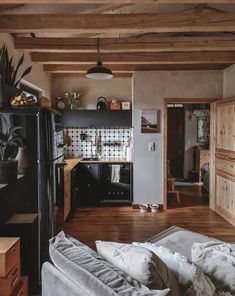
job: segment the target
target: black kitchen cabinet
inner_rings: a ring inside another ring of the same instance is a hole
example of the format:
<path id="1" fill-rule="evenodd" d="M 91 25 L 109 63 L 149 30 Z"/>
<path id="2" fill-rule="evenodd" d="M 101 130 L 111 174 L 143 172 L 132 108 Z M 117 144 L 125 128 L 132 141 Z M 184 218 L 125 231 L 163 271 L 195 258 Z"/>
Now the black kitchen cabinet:
<path id="1" fill-rule="evenodd" d="M 132 163 L 94 163 L 90 162 L 88 163 L 79 163 L 73 171 L 72 176 L 72 208 L 81 207 L 98 206 L 104 204 L 132 204 Z M 119 179 L 113 182 L 112 177 L 112 170 L 116 168 L 120 169 L 120 175 Z"/>
<path id="2" fill-rule="evenodd" d="M 132 127 L 132 110 L 64 110 L 62 114 L 62 123 L 63 127 L 75 127 L 82 128 L 91 127 L 89 128 L 96 127 Z"/>
<path id="3" fill-rule="evenodd" d="M 76 201 L 74 201 L 78 207 L 81 206 L 97 206 L 99 203 L 101 189 L 100 191 L 100 164 L 96 163 L 80 163 L 77 168 L 77 179 L 76 183 L 77 189 L 77 196 Z"/>

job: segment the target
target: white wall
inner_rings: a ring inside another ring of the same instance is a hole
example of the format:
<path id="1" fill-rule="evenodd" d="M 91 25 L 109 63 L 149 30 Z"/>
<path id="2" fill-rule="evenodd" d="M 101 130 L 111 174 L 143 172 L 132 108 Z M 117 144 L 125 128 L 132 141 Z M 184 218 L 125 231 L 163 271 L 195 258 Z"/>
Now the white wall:
<path id="1" fill-rule="evenodd" d="M 232 65 L 224 70 L 224 77 L 223 94 L 223 98 L 235 97 L 235 65 Z"/>
<path id="2" fill-rule="evenodd" d="M 134 119 L 134 203 L 136 204 L 145 202 L 150 203 L 163 203 L 163 128 L 160 134 L 141 134 L 140 129 L 140 115 L 141 109 L 148 109 L 152 108 L 162 109 L 163 98 L 221 98 L 223 94 L 223 71 L 174 71 L 154 72 L 135 72 L 133 80 Z M 156 141 L 156 152 L 148 152 L 148 141 Z"/>
<path id="3" fill-rule="evenodd" d="M 31 72 L 29 75 L 25 76 L 24 80 L 25 80 L 45 91 L 45 95 L 49 98 L 51 98 L 51 75 L 43 71 L 43 67 L 42 65 L 34 64 Z M 14 45 L 13 38 L 11 35 L 4 33 L 0 33 L 0 45 L 1 47 L 4 43 L 6 44 L 8 49 L 9 55 L 14 57 L 14 60 L 16 64 L 17 64 L 23 52 L 14 49 Z M 21 74 L 20 70 L 23 71 L 32 64 L 31 60 L 30 55 L 29 53 L 25 53 L 24 64 L 20 67 L 19 72 Z"/>
<path id="4" fill-rule="evenodd" d="M 85 78 L 80 78 L 72 77 L 64 78 L 52 77 L 52 97 L 54 98 L 58 96 L 63 96 L 65 92 L 72 91 L 82 92 L 81 105 L 79 107 L 89 109 L 96 109 L 97 98 L 102 95 L 108 99 L 117 99 L 126 100 L 130 101 L 132 96 L 132 78 L 117 78 L 109 80 L 96 80 Z"/>

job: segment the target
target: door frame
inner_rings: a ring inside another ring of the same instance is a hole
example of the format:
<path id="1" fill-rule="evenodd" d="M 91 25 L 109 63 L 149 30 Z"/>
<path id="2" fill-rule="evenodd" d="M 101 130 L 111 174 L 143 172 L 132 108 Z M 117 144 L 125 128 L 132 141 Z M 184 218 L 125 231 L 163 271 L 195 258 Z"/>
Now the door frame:
<path id="1" fill-rule="evenodd" d="M 214 108 L 212 103 L 218 100 L 219 99 L 211 98 L 164 98 L 163 101 L 162 115 L 163 127 L 163 209 L 166 210 L 167 208 L 167 144 L 168 146 L 167 139 L 167 121 L 168 117 L 167 106 L 169 104 L 209 104 L 211 105 L 210 112 L 210 116 L 213 116 L 213 112 Z M 214 130 L 212 129 L 211 128 L 210 133 L 210 152 L 214 149 L 214 145 L 211 141 L 214 137 Z M 212 195 L 213 193 L 210 189 L 209 195 L 210 205 L 213 209 L 213 204 L 210 202 L 214 200 Z M 210 160 L 213 164 L 214 162 L 214 153 L 210 153 L 211 154 L 211 158 Z M 210 127 L 212 127 L 212 120 L 209 122 L 211 122 Z M 215 186 L 210 186 L 211 189 Z M 212 175 L 211 173 L 210 176 Z"/>

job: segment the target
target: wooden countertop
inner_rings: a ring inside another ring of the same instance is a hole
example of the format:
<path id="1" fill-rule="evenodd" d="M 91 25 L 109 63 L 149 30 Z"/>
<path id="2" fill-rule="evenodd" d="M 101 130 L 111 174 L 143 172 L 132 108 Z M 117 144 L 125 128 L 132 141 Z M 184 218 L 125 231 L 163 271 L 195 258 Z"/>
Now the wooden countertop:
<path id="1" fill-rule="evenodd" d="M 83 161 L 81 157 L 79 158 L 66 158 L 65 160 L 67 163 L 67 165 L 64 170 L 65 173 L 70 172 L 71 172 L 74 167 L 79 163 L 132 163 L 132 161 L 129 161 L 124 158 L 101 158 L 97 160 L 86 161 L 88 160 Z"/>

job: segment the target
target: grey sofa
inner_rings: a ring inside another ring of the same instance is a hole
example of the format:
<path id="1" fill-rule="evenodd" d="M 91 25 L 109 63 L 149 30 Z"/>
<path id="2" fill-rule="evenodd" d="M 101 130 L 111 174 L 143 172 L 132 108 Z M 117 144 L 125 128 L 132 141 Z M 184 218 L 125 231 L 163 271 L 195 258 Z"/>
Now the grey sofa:
<path id="1" fill-rule="evenodd" d="M 42 271 L 42 296 L 99 296 L 97 295 L 89 295 L 82 289 L 82 285 L 69 279 L 65 274 L 58 270 L 55 266 L 48 262 L 43 264 Z M 191 248 L 194 242 L 198 242 L 200 243 L 214 240 L 214 242 L 218 240 L 193 232 L 189 231 L 185 229 L 175 226 L 173 226 L 151 238 L 147 241 L 149 242 L 164 246 L 174 251 L 179 252 L 185 256 L 189 259 L 191 259 Z"/>

